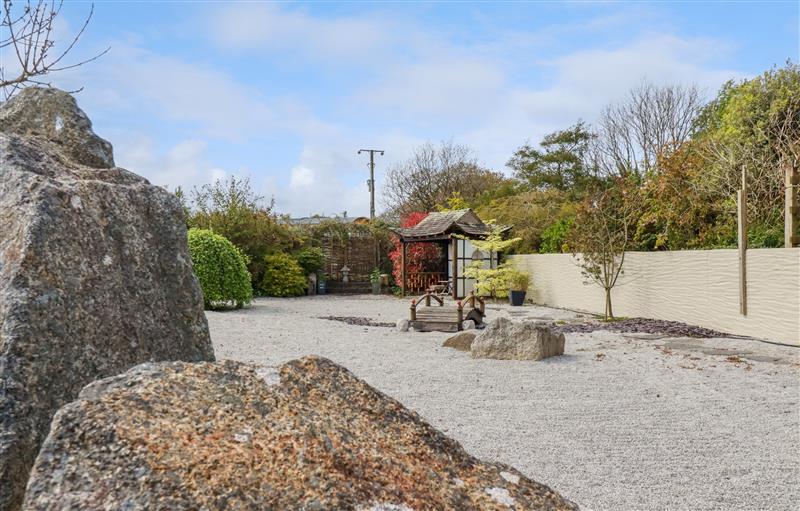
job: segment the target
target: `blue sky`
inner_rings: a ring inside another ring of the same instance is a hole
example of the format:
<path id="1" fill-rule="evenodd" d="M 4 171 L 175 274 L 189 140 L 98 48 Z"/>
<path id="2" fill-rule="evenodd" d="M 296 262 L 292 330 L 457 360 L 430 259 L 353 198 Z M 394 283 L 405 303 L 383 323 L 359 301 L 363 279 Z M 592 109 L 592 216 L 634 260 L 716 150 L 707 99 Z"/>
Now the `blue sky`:
<path id="1" fill-rule="evenodd" d="M 94 17 L 74 57 L 78 58 L 110 46 L 110 52 L 100 60 L 54 77 L 54 85 L 71 89 L 84 86 L 77 99 L 93 120 L 96 131 L 114 144 L 117 164 L 146 176 L 156 184 L 189 188 L 228 175 L 250 176 L 259 193 L 275 198 L 278 211 L 298 216 L 319 213 L 368 214 L 366 158 L 355 155 L 360 147 L 376 147 L 387 151 L 378 161 L 378 181 L 384 168 L 406 157 L 414 146 L 426 141 L 451 140 L 471 146 L 482 163 L 499 171 L 517 146 L 582 119 L 591 122 L 606 103 L 617 100 L 644 79 L 657 83 L 696 83 L 712 95 L 722 82 L 755 75 L 800 54 L 798 2 L 644 2 L 388 3 L 139 2 L 97 1 Z M 91 4 L 67 0 L 59 33 L 74 32 Z"/>

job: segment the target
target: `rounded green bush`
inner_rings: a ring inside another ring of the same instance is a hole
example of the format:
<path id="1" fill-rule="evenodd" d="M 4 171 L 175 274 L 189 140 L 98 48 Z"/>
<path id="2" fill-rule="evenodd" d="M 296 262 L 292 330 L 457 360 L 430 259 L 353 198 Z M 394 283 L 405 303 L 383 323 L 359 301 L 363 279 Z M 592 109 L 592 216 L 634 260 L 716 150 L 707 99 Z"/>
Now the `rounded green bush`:
<path id="1" fill-rule="evenodd" d="M 233 307 L 240 308 L 252 301 L 252 288 L 246 258 L 239 249 L 224 237 L 209 230 L 193 228 L 188 231 L 188 243 L 194 271 L 200 283 L 204 298 L 204 305 L 206 309 L 216 309 Z"/>
<path id="2" fill-rule="evenodd" d="M 306 277 L 303 269 L 294 258 L 287 254 L 283 253 L 276 253 L 265 257 L 266 267 L 261 287 L 264 293 L 269 296 L 282 297 L 297 296 L 305 294 L 306 284 Z"/>

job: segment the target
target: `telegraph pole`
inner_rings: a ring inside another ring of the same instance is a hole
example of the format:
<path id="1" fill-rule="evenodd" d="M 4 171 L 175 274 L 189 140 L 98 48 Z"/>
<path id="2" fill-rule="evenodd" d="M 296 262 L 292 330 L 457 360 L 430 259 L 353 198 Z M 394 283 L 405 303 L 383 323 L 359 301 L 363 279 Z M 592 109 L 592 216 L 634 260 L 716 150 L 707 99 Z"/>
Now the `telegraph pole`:
<path id="1" fill-rule="evenodd" d="M 370 178 L 367 182 L 371 196 L 370 205 L 370 219 L 375 219 L 375 186 L 374 171 L 375 167 L 374 158 L 375 153 L 379 153 L 380 155 L 384 155 L 384 151 L 375 149 L 360 149 L 357 154 L 361 154 L 363 152 L 368 152 L 370 156 L 369 169 L 370 167 Z"/>

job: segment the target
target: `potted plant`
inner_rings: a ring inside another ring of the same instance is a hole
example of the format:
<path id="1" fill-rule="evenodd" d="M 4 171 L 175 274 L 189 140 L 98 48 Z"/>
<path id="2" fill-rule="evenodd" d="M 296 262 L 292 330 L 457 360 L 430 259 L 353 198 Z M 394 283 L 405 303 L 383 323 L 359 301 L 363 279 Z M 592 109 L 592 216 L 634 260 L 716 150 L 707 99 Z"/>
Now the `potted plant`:
<path id="1" fill-rule="evenodd" d="M 376 268 L 370 273 L 370 280 L 372 287 L 372 294 L 381 294 L 381 273 L 380 269 Z"/>
<path id="2" fill-rule="evenodd" d="M 509 292 L 509 301 L 512 306 L 519 306 L 523 305 L 529 284 L 529 275 L 527 272 L 516 270 L 511 270 L 507 277 L 507 281 Z"/>

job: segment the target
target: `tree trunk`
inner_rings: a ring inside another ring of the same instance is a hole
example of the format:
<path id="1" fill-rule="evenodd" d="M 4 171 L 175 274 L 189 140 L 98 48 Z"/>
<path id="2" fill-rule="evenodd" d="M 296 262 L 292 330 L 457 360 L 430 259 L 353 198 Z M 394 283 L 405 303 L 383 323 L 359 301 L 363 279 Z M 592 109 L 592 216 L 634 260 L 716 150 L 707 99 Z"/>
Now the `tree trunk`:
<path id="1" fill-rule="evenodd" d="M 605 320 L 613 320 L 613 314 L 611 298 L 611 288 L 607 288 L 605 291 Z"/>

